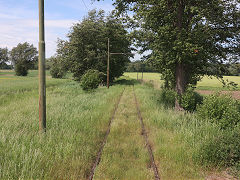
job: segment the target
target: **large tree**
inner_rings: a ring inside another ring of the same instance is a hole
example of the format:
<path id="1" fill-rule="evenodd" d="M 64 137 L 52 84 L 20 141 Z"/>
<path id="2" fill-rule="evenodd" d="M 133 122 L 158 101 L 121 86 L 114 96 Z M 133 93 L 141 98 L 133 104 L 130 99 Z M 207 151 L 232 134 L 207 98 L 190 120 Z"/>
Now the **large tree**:
<path id="1" fill-rule="evenodd" d="M 0 69 L 6 66 L 6 61 L 7 63 L 9 59 L 8 54 L 8 49 L 6 48 L 0 48 Z"/>
<path id="2" fill-rule="evenodd" d="M 145 50 L 152 49 L 151 59 L 156 65 L 162 74 L 164 79 L 175 89 L 179 96 L 183 94 L 188 86 L 194 84 L 204 75 L 213 75 L 221 77 L 222 65 L 225 60 L 230 60 L 235 57 L 239 57 L 240 51 L 240 21 L 239 0 L 150 0 L 116 0 L 115 4 L 120 13 L 130 11 L 134 11 L 133 16 L 139 23 L 140 30 L 136 34 L 140 40 L 139 44 Z M 176 109 L 181 109 L 177 99 L 176 101 Z M 214 69 L 214 71 L 209 71 L 209 66 L 211 70 Z"/>
<path id="3" fill-rule="evenodd" d="M 124 28 L 120 20 L 117 19 L 112 15 L 105 17 L 104 11 L 97 12 L 94 10 L 89 12 L 88 16 L 84 18 L 81 22 L 74 25 L 68 35 L 68 41 L 59 40 L 58 44 L 57 53 L 57 57 L 59 60 L 67 62 L 69 68 L 73 75 L 76 80 L 80 80 L 81 76 L 89 69 L 93 69 L 97 70 L 106 74 L 107 69 L 108 37 L 110 40 L 110 51 L 113 52 L 130 53 L 131 51 L 130 45 L 132 45 L 128 39 L 128 32 Z M 113 79 L 122 75 L 125 69 L 125 65 L 129 62 L 129 55 L 112 55 L 110 59 L 110 78 L 111 82 Z"/>
<path id="4" fill-rule="evenodd" d="M 32 45 L 30 45 L 30 44 L 26 42 L 22 44 L 20 43 L 15 47 L 11 50 L 10 54 L 10 58 L 14 66 L 15 72 L 17 76 L 25 76 L 28 74 L 28 70 L 31 68 L 33 68 L 37 60 L 37 56 L 38 52 L 36 48 Z"/>

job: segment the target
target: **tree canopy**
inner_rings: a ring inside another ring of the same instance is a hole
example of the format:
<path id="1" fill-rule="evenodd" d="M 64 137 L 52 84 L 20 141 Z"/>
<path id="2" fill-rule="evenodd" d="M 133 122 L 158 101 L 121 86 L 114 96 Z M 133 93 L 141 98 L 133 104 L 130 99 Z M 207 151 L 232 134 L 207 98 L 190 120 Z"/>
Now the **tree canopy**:
<path id="1" fill-rule="evenodd" d="M 8 53 L 8 49 L 6 48 L 0 48 L 0 69 L 6 66 L 6 62 L 8 62 L 9 58 Z"/>
<path id="2" fill-rule="evenodd" d="M 179 95 L 183 94 L 189 85 L 194 85 L 204 75 L 212 75 L 221 77 L 222 67 L 224 61 L 230 61 L 240 57 L 240 17 L 239 2 L 234 0 L 158 0 L 116 0 L 115 4 L 119 14 L 126 14 L 127 11 L 132 11 L 134 18 L 138 24 L 135 34 L 143 51 L 148 49 L 153 50 L 150 59 L 158 68 L 164 79 L 170 83 L 171 87 L 175 89 Z M 177 101 L 175 106 L 178 106 Z"/>
<path id="3" fill-rule="evenodd" d="M 38 58 L 37 56 L 38 52 L 36 48 L 32 45 L 30 45 L 30 44 L 26 42 L 22 44 L 20 43 L 15 47 L 11 50 L 10 54 L 12 63 L 13 63 L 16 75 L 21 76 L 26 76 L 28 72 L 29 69 L 33 67 Z"/>
<path id="4" fill-rule="evenodd" d="M 128 32 L 124 28 L 120 20 L 116 19 L 112 14 L 106 17 L 104 11 L 98 11 L 94 10 L 89 12 L 88 16 L 84 18 L 81 22 L 74 25 L 68 35 L 68 41 L 59 40 L 57 52 L 57 57 L 67 62 L 69 68 L 73 75 L 76 80 L 80 80 L 82 75 L 89 69 L 93 69 L 97 70 L 106 74 L 107 69 L 108 39 L 109 37 L 110 41 L 110 52 L 130 53 L 131 49 L 130 47 L 131 43 L 128 39 Z M 110 78 L 111 82 L 113 79 L 122 75 L 125 69 L 125 64 L 129 62 L 130 55 L 111 55 L 110 60 Z"/>

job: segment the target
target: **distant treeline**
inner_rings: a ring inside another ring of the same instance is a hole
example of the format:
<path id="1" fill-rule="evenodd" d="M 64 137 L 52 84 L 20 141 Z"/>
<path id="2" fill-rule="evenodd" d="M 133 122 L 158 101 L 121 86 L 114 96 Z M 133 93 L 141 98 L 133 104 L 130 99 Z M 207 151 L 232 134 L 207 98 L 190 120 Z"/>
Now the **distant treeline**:
<path id="1" fill-rule="evenodd" d="M 138 61 L 131 62 L 127 64 L 126 72 L 157 72 L 157 69 L 153 67 L 150 63 L 144 61 L 136 60 Z"/>
<path id="2" fill-rule="evenodd" d="M 127 72 L 158 72 L 157 67 L 155 67 L 149 63 L 145 61 L 141 61 L 139 60 L 137 61 L 131 62 L 127 64 L 126 71 Z M 230 76 L 240 76 L 240 63 L 236 62 L 238 63 L 226 64 L 222 64 L 222 71 L 220 72 L 224 73 L 221 75 Z M 214 71 L 216 70 L 214 69 L 213 69 L 211 70 Z M 213 68 L 216 66 L 212 66 L 212 67 Z M 209 69 L 211 69 L 211 68 L 210 66 Z"/>
<path id="3" fill-rule="evenodd" d="M 240 76 L 240 63 L 234 63 L 232 64 L 226 64 L 225 66 L 227 70 L 224 74 L 224 75 L 233 76 Z"/>

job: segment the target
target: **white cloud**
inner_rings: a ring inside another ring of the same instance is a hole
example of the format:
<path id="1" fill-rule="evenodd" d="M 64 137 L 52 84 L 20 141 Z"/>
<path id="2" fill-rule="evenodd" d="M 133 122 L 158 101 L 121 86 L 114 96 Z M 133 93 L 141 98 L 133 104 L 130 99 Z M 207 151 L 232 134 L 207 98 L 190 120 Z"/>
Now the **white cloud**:
<path id="1" fill-rule="evenodd" d="M 37 10 L 38 3 L 34 1 L 30 0 L 24 0 L 20 2 L 16 2 L 16 4 L 14 0 L 0 0 L 0 47 L 7 47 L 10 49 L 14 47 L 19 43 L 28 42 L 32 44 L 36 47 L 38 47 L 38 8 Z M 45 30 L 46 52 L 46 57 L 49 57 L 55 54 L 56 50 L 57 42 L 56 44 L 58 38 L 65 39 L 68 32 L 73 24 L 79 21 L 75 19 L 71 19 L 71 10 L 74 11 L 75 18 L 80 19 L 82 18 L 83 14 L 87 15 L 87 11 L 95 8 L 98 9 L 104 9 L 105 11 L 109 11 L 113 10 L 113 6 L 108 2 L 103 1 L 99 2 L 90 0 L 84 0 L 87 7 L 87 9 L 84 4 L 82 0 L 63 0 L 59 1 L 46 1 L 45 4 L 47 6 L 53 5 L 54 2 L 59 9 L 62 9 L 57 11 L 46 11 L 45 7 Z M 79 17 L 75 15 L 79 10 Z M 66 11 L 62 11 L 65 7 Z"/>
<path id="2" fill-rule="evenodd" d="M 32 44 L 36 47 L 38 47 L 38 20 L 36 19 L 21 19 L 9 18 L 11 19 L 4 20 L 0 19 L 1 28 L 0 29 L 0 47 L 7 47 L 11 49 L 11 48 L 15 46 L 19 43 L 28 42 Z M 46 56 L 48 57 L 54 54 L 56 50 L 56 44 L 57 38 L 64 38 L 64 35 L 68 32 L 70 27 L 75 23 L 78 21 L 74 20 L 47 20 L 45 21 L 46 51 Z"/>

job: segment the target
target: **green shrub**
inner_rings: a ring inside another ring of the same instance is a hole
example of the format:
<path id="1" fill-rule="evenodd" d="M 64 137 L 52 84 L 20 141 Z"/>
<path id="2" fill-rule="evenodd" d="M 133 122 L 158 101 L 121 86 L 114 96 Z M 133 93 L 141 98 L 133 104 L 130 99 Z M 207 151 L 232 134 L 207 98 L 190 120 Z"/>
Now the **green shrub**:
<path id="1" fill-rule="evenodd" d="M 240 137 L 240 128 L 238 127 L 237 127 L 233 129 L 224 130 L 220 131 L 220 133 L 215 136 L 211 138 L 205 139 L 205 141 L 201 143 L 201 145 L 198 151 L 196 156 L 201 163 L 202 164 L 207 165 L 222 166 L 229 167 L 234 166 L 238 168 L 239 168 L 240 162 L 240 145 L 239 141 Z"/>
<path id="2" fill-rule="evenodd" d="M 191 112 L 195 111 L 198 104 L 201 104 L 203 100 L 203 97 L 199 94 L 193 91 L 193 90 L 189 90 L 180 97 L 182 98 L 178 97 L 178 99 L 180 104 L 184 109 L 185 110 Z M 175 91 L 170 89 L 163 88 L 158 96 L 157 101 L 158 101 L 164 105 L 166 107 L 174 107 L 175 105 L 176 98 L 177 96 Z"/>
<path id="3" fill-rule="evenodd" d="M 58 65 L 57 64 L 53 65 L 50 69 L 50 73 L 53 78 L 62 78 L 66 75 L 66 71 L 65 68 L 61 67 L 61 65 Z"/>
<path id="4" fill-rule="evenodd" d="M 102 72 L 99 72 L 99 76 L 100 82 L 102 85 L 105 85 L 107 81 L 107 75 Z"/>
<path id="5" fill-rule="evenodd" d="M 235 100 L 229 96 L 225 95 L 221 95 L 217 93 L 218 94 L 210 95 L 204 98 L 203 102 L 204 103 L 197 108 L 197 112 L 198 116 L 202 119 L 208 119 L 212 122 L 218 124 L 222 129 L 231 128 L 238 124 L 240 120 L 240 112 L 239 101 Z"/>
<path id="6" fill-rule="evenodd" d="M 197 105 L 202 104 L 203 100 L 203 97 L 199 94 L 196 92 L 195 92 L 191 89 L 189 90 L 187 90 L 181 97 L 180 99 L 179 97 L 180 104 L 184 109 L 185 110 L 191 112 L 195 111 L 197 106 Z"/>
<path id="7" fill-rule="evenodd" d="M 51 57 L 49 60 L 48 64 L 52 64 L 50 66 L 50 73 L 53 78 L 61 78 L 65 77 L 65 76 L 67 72 L 67 67 L 65 66 L 67 66 L 61 58 L 57 57 Z"/>
<path id="8" fill-rule="evenodd" d="M 171 108 L 175 106 L 175 102 L 176 92 L 173 90 L 163 88 L 160 92 L 161 93 L 156 96 L 157 101 L 164 105 L 165 108 Z"/>
<path id="9" fill-rule="evenodd" d="M 84 90 L 88 91 L 89 90 L 96 89 L 101 81 L 99 76 L 100 74 L 98 70 L 88 70 L 82 77 L 80 82 L 83 89 Z"/>
<path id="10" fill-rule="evenodd" d="M 26 67 L 27 66 L 22 63 L 17 63 L 15 66 L 15 74 L 18 76 L 27 76 L 28 72 L 28 68 Z"/>

